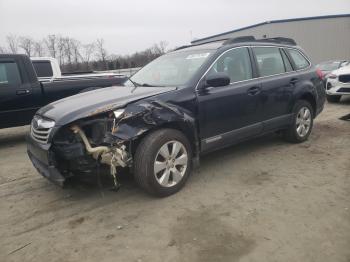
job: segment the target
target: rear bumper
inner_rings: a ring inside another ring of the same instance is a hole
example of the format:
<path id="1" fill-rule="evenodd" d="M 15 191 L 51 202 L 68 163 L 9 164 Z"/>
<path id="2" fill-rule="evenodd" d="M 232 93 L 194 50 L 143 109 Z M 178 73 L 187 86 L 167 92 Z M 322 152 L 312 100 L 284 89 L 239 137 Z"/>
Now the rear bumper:
<path id="1" fill-rule="evenodd" d="M 42 145 L 35 141 L 28 134 L 27 139 L 27 152 L 30 159 L 33 165 L 36 169 L 41 175 L 55 184 L 61 187 L 65 186 L 66 179 L 57 169 L 54 165 L 53 156 L 49 149 L 50 145 L 46 144 L 42 144 Z"/>

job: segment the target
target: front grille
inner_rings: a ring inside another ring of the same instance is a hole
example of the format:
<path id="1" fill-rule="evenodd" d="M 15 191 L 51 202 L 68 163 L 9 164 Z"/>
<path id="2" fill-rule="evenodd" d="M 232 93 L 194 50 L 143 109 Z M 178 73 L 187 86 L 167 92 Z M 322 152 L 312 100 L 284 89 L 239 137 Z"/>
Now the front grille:
<path id="1" fill-rule="evenodd" d="M 48 143 L 48 138 L 49 140 L 50 133 L 55 124 L 55 122 L 53 121 L 42 119 L 41 117 L 35 116 L 32 121 L 31 126 L 31 135 L 34 140 L 40 143 Z"/>
<path id="2" fill-rule="evenodd" d="M 47 143 L 48 141 L 49 136 L 52 128 L 43 128 L 37 129 L 32 126 L 31 129 L 31 135 L 35 141 L 42 143 Z"/>
<path id="3" fill-rule="evenodd" d="M 339 77 L 339 81 L 345 83 L 346 83 L 350 82 L 350 74 L 346 74 L 348 75 L 340 75 Z"/>
<path id="4" fill-rule="evenodd" d="M 340 90 L 339 88 L 337 92 L 349 92 L 350 94 L 350 88 L 340 88 Z"/>

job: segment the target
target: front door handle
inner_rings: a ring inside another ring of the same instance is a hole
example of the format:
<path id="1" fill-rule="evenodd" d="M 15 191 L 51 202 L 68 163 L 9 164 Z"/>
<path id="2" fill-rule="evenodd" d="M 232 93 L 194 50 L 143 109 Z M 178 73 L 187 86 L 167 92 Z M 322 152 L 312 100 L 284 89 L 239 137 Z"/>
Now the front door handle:
<path id="1" fill-rule="evenodd" d="M 16 93 L 18 95 L 25 95 L 30 94 L 30 90 L 26 89 L 20 89 L 22 90 L 17 90 Z"/>
<path id="2" fill-rule="evenodd" d="M 296 84 L 299 80 L 298 78 L 292 78 L 290 81 L 291 86 L 292 85 Z"/>
<path id="3" fill-rule="evenodd" d="M 250 88 L 249 88 L 247 92 L 249 96 L 250 94 L 251 96 L 259 94 L 261 90 L 261 88 L 257 86 L 255 86 Z"/>

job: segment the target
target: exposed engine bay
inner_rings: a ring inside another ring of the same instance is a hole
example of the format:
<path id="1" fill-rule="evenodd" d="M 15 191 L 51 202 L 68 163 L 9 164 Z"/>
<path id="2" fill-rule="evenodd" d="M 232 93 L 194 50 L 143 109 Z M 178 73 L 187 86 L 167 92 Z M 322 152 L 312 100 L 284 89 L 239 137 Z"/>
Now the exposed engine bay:
<path id="1" fill-rule="evenodd" d="M 119 168 L 132 167 L 134 153 L 139 139 L 148 131 L 168 123 L 180 123 L 195 130 L 194 119 L 177 108 L 157 101 L 137 103 L 131 104 L 123 109 L 118 109 L 111 112 L 108 106 L 105 113 L 103 109 L 85 118 L 73 122 L 60 128 L 53 137 L 51 148 L 55 156 L 55 165 L 62 175 L 69 177 L 79 174 L 83 174 L 96 173 L 101 165 L 109 167 L 109 173 L 113 178 L 114 186 L 116 190 L 119 186 L 117 175 Z M 194 137 L 196 132 L 192 132 Z"/>

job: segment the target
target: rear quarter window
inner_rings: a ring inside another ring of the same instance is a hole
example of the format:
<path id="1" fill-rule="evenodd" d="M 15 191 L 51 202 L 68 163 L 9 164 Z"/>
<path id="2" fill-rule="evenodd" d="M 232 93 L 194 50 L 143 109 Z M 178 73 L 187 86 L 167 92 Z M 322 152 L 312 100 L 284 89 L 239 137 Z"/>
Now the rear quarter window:
<path id="1" fill-rule="evenodd" d="M 14 62 L 0 62 L 0 85 L 5 85 L 3 84 L 12 85 L 17 85 L 21 84 L 21 79 L 18 67 L 16 63 Z"/>
<path id="2" fill-rule="evenodd" d="M 38 77 L 52 77 L 53 75 L 52 66 L 51 68 L 51 63 L 48 61 L 32 61 L 32 63 L 35 69 L 36 73 Z"/>
<path id="3" fill-rule="evenodd" d="M 310 66 L 310 64 L 308 60 L 302 55 L 300 51 L 293 49 L 287 49 L 287 51 L 292 59 L 296 67 L 296 70 L 304 69 Z"/>

